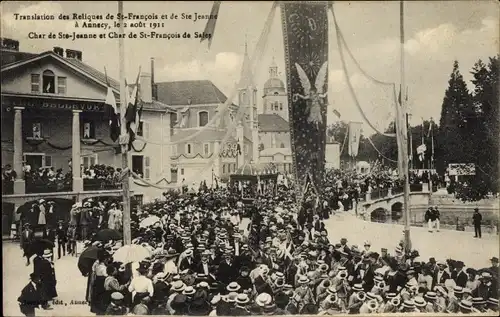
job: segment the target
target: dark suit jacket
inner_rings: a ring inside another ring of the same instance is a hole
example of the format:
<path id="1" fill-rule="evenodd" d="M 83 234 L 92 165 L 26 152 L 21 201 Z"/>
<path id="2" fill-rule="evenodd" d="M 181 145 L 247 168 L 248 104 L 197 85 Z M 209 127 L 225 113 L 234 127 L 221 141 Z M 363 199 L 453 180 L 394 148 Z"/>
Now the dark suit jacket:
<path id="1" fill-rule="evenodd" d="M 34 314 L 34 309 L 38 307 L 42 303 L 43 299 L 41 293 L 40 286 L 35 288 L 31 281 L 22 289 L 21 294 L 18 298 L 18 301 L 20 305 L 21 311 L 24 315 L 26 313 L 33 312 Z"/>
<path id="2" fill-rule="evenodd" d="M 239 275 L 236 266 L 232 262 L 230 266 L 226 261 L 227 260 L 222 260 L 219 265 L 218 271 L 216 276 L 218 281 L 226 285 L 233 281 Z"/>
<path id="3" fill-rule="evenodd" d="M 454 278 L 454 280 L 457 286 L 464 287 L 465 287 L 468 279 L 468 274 L 462 271 L 463 272 L 458 273 Z"/>
<path id="4" fill-rule="evenodd" d="M 439 271 L 436 271 L 433 276 L 432 288 L 439 284 L 444 284 L 444 283 L 446 280 L 451 278 L 449 273 L 446 271 L 444 271 L 442 275 L 440 280 L 439 281 L 437 280 L 438 272 Z"/>
<path id="5" fill-rule="evenodd" d="M 23 230 L 21 235 L 20 238 L 20 243 L 23 248 L 24 248 L 28 247 L 31 242 L 33 241 L 34 235 L 33 230 L 29 229 L 30 230 Z"/>
<path id="6" fill-rule="evenodd" d="M 184 258 L 181 262 L 179 267 L 179 271 L 182 271 L 187 269 L 191 270 L 195 270 L 196 266 L 196 264 L 193 258 L 191 259 L 191 263 L 189 263 L 187 258 Z"/>

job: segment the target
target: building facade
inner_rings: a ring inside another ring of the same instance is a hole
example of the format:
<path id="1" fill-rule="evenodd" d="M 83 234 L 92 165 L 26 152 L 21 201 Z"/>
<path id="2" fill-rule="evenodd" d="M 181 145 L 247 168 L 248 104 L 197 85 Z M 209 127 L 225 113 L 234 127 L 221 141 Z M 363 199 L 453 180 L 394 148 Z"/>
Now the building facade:
<path id="1" fill-rule="evenodd" d="M 92 183 L 83 171 L 91 166 L 102 165 L 113 167 L 121 167 L 120 145 L 110 139 L 109 120 L 105 114 L 104 102 L 106 98 L 109 83 L 115 96 L 116 102 L 119 108 L 119 82 L 106 76 L 82 61 L 82 52 L 56 47 L 51 51 L 35 54 L 19 52 L 19 42 L 2 38 L 2 91 L 2 166 L 11 165 L 18 176 L 14 184 L 12 194 L 29 194 L 39 192 L 40 188 L 28 186 L 23 176 L 27 168 L 32 172 L 47 169 L 69 175 L 70 181 L 62 187 L 53 190 L 78 193 L 87 190 L 96 190 L 95 186 L 86 186 Z M 135 140 L 133 150 L 128 153 L 128 163 L 132 170 L 137 171 L 151 182 L 158 182 L 163 179 L 170 180 L 169 146 L 161 146 L 161 140 L 169 142 L 170 134 L 169 122 L 172 109 L 152 98 L 152 75 L 144 73 L 141 77 L 141 94 L 143 105 L 142 120 L 139 125 L 138 135 L 143 136 L 151 142 L 147 144 L 140 140 Z M 136 186 L 133 182 L 130 189 L 137 195 L 154 198 L 162 192 L 152 192 L 144 186 Z M 158 152 L 164 159 L 157 160 Z M 79 168 L 74 168 L 77 161 Z"/>

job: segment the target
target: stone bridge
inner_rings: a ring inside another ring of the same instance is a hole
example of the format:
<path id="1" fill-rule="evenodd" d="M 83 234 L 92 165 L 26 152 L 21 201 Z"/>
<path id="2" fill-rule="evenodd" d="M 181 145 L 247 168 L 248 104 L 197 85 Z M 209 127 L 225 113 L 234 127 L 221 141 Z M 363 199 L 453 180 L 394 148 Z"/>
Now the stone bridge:
<path id="1" fill-rule="evenodd" d="M 401 188 L 392 188 L 386 189 L 376 190 L 371 193 L 367 193 L 364 201 L 361 201 L 358 206 L 358 214 L 363 215 L 367 218 L 384 219 L 388 218 L 397 219 L 401 217 L 403 212 L 404 194 Z M 416 208 L 418 209 L 427 208 L 430 202 L 430 193 L 426 186 L 422 186 L 419 191 L 410 191 L 410 205 L 412 209 Z"/>

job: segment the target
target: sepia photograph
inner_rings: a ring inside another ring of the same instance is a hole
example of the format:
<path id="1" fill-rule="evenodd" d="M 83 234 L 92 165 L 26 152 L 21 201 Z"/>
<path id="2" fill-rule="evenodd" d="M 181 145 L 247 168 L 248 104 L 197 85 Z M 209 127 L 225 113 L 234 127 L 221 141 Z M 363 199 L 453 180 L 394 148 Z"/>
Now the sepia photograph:
<path id="1" fill-rule="evenodd" d="M 500 8 L 497 1 L 4 1 L 0 3 L 1 25 L 2 271 L 2 316 L 186 315 L 191 316 L 308 315 L 450 315 L 499 316 L 500 118 L 499 108 Z"/>

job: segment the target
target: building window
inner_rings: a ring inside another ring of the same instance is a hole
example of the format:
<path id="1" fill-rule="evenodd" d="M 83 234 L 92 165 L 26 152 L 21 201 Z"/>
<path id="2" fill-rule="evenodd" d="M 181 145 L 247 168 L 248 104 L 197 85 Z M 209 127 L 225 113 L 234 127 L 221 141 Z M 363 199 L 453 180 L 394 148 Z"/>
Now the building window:
<path id="1" fill-rule="evenodd" d="M 177 123 L 177 113 L 171 113 L 170 116 L 170 127 L 174 127 Z"/>
<path id="2" fill-rule="evenodd" d="M 44 166 L 47 167 L 52 167 L 52 156 L 48 155 L 45 155 L 44 158 L 45 159 Z"/>
<path id="3" fill-rule="evenodd" d="M 192 144 L 188 143 L 187 145 L 186 143 L 185 153 L 188 154 L 192 154 Z"/>
<path id="4" fill-rule="evenodd" d="M 285 148 L 285 147 L 284 143 L 281 143 L 280 146 L 280 148 Z"/>
<path id="5" fill-rule="evenodd" d="M 182 176 L 183 174 L 184 176 L 184 168 L 181 168 L 180 172 Z"/>
<path id="6" fill-rule="evenodd" d="M 208 156 L 210 152 L 210 147 L 209 143 L 205 143 L 203 146 L 203 152 L 205 156 Z"/>
<path id="7" fill-rule="evenodd" d="M 226 172 L 226 164 L 223 164 L 223 174 L 227 173 Z"/>
<path id="8" fill-rule="evenodd" d="M 37 139 L 41 139 L 42 137 L 42 124 L 39 122 L 37 122 L 32 124 L 32 138 Z"/>
<path id="9" fill-rule="evenodd" d="M 209 120 L 209 115 L 207 111 L 200 111 L 198 114 L 198 126 L 201 127 L 206 126 L 208 124 Z"/>
<path id="10" fill-rule="evenodd" d="M 88 169 L 92 166 L 97 164 L 98 160 L 98 158 L 97 154 L 91 154 L 93 155 L 88 155 L 82 156 L 82 166 L 84 169 Z"/>
<path id="11" fill-rule="evenodd" d="M 144 177 L 144 157 L 141 155 L 132 155 L 132 171 L 137 174 L 141 177 Z"/>
<path id="12" fill-rule="evenodd" d="M 82 129 L 83 129 L 82 133 L 83 139 L 96 139 L 95 132 L 95 126 L 94 122 L 90 121 L 85 121 L 87 122 L 83 122 Z"/>
<path id="13" fill-rule="evenodd" d="M 254 90 L 253 93 L 253 103 L 254 107 L 256 105 L 257 95 L 257 90 Z"/>
<path id="14" fill-rule="evenodd" d="M 39 93 L 40 91 L 40 75 L 38 74 L 31 74 L 31 92 L 34 93 Z"/>
<path id="15" fill-rule="evenodd" d="M 59 77 L 58 75 L 57 80 L 57 88 L 58 94 L 66 95 L 66 77 Z"/>
<path id="16" fill-rule="evenodd" d="M 280 110 L 283 110 L 283 104 L 282 103 L 278 104 L 280 105 Z"/>
<path id="17" fill-rule="evenodd" d="M 53 72 L 49 70 L 45 70 L 43 73 L 43 92 L 46 93 L 50 93 L 54 94 L 55 92 L 55 77 Z"/>

